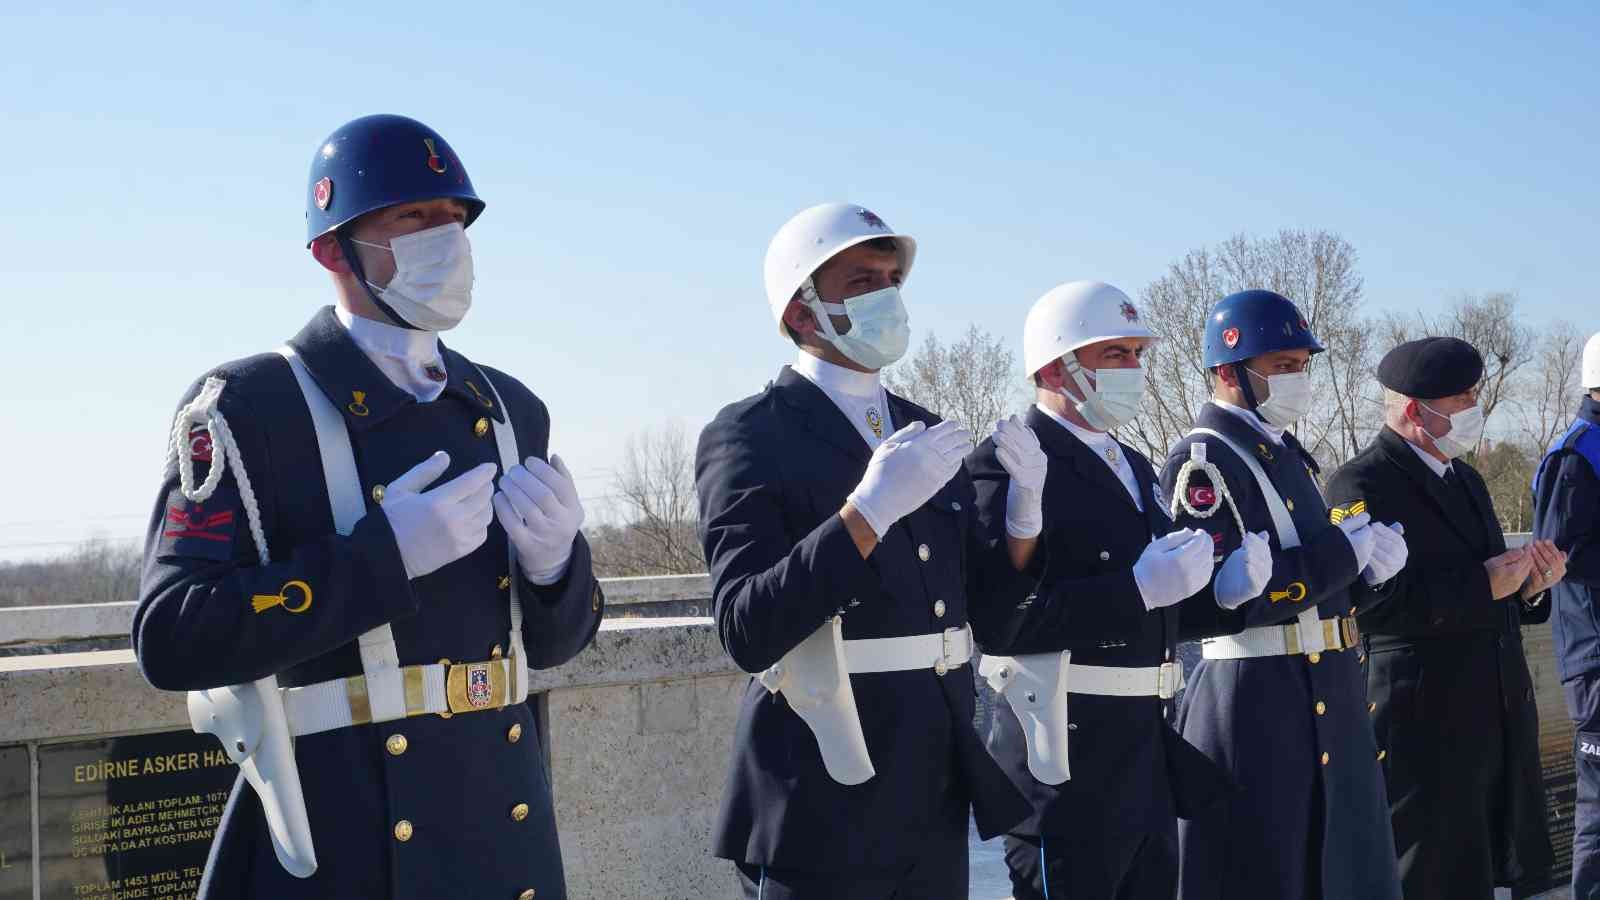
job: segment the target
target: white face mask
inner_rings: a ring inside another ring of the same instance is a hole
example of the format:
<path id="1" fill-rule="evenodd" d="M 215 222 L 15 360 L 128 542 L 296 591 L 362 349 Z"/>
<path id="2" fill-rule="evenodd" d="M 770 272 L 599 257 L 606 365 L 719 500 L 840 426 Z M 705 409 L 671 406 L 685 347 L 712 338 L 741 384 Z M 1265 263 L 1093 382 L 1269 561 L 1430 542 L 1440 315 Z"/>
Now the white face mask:
<path id="1" fill-rule="evenodd" d="M 1424 427 L 1423 430 L 1433 441 L 1437 450 L 1448 458 L 1453 459 L 1475 450 L 1482 436 L 1484 428 L 1484 419 L 1481 407 L 1477 405 L 1447 415 L 1436 410 L 1419 400 L 1418 405 L 1450 421 L 1450 430 L 1442 435 L 1435 436 Z"/>
<path id="2" fill-rule="evenodd" d="M 1267 401 L 1258 403 L 1256 411 L 1268 423 L 1279 428 L 1288 428 L 1308 413 L 1313 405 L 1309 373 L 1305 371 L 1264 376 L 1245 367 L 1246 372 L 1266 382 L 1268 394 Z"/>
<path id="3" fill-rule="evenodd" d="M 846 299 L 841 304 L 821 301 L 808 278 L 802 289 L 819 323 L 819 335 L 852 361 L 869 370 L 879 370 L 903 358 L 909 344 L 909 318 L 897 286 L 892 286 Z M 829 316 L 847 316 L 852 324 L 848 334 L 837 334 Z"/>
<path id="4" fill-rule="evenodd" d="M 1103 432 L 1114 430 L 1137 416 L 1145 387 L 1145 373 L 1142 367 L 1124 368 L 1106 368 L 1094 370 L 1095 384 L 1090 386 L 1085 370 L 1070 357 L 1062 357 L 1066 369 L 1085 398 L 1080 401 L 1067 392 L 1064 385 L 1057 390 L 1072 403 L 1092 429 Z"/>
<path id="5" fill-rule="evenodd" d="M 407 323 L 418 329 L 435 332 L 449 330 L 460 323 L 470 308 L 474 278 L 470 244 L 462 224 L 454 222 L 390 239 L 388 246 L 352 239 L 354 243 L 389 251 L 394 255 L 396 272 L 385 287 L 366 282 L 391 309 Z"/>

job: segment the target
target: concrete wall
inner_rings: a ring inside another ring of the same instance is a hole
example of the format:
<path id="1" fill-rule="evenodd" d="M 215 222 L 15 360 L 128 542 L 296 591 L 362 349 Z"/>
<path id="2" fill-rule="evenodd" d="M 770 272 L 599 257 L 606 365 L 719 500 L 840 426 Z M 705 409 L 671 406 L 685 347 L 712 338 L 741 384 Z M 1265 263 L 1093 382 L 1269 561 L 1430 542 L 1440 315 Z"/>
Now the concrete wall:
<path id="1" fill-rule="evenodd" d="M 702 575 L 653 579 L 620 579 L 604 583 L 610 612 L 594 644 L 566 667 L 533 674 L 532 687 L 547 715 L 550 765 L 569 885 L 573 898 L 731 898 L 732 866 L 709 856 L 710 831 L 723 787 L 739 695 L 746 681 L 722 652 L 708 617 L 652 615 L 655 604 L 706 607 L 710 579 Z M 131 651 L 49 652 L 53 647 L 76 647 L 86 640 L 117 640 L 126 637 L 133 612 L 130 604 L 0 609 L 0 643 L 18 655 L 0 657 L 0 748 L 21 745 L 36 757 L 38 745 L 141 732 L 188 728 L 183 695 L 154 691 L 139 676 Z"/>

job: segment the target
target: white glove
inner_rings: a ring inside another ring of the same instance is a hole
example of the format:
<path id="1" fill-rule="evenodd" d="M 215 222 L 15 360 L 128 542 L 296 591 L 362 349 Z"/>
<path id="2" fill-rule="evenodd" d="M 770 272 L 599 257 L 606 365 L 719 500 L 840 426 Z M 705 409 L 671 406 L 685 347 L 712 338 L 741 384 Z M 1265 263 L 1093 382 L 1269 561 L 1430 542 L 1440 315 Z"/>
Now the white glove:
<path id="1" fill-rule="evenodd" d="M 1356 558 L 1356 568 L 1358 572 L 1364 570 L 1370 561 L 1373 552 L 1375 539 L 1371 526 L 1370 513 L 1362 513 L 1345 518 L 1337 526 L 1349 541 Z"/>
<path id="2" fill-rule="evenodd" d="M 1047 471 L 1047 459 L 1034 432 L 1014 414 L 1010 418 L 997 421 L 993 437 L 998 461 L 1010 477 L 1007 496 L 1006 531 L 1012 538 L 1025 539 L 1036 538 L 1043 530 L 1042 493 Z"/>
<path id="3" fill-rule="evenodd" d="M 1273 569 L 1270 542 L 1265 531 L 1244 534 L 1241 546 L 1229 556 L 1217 574 L 1214 586 L 1215 601 L 1222 608 L 1232 610 L 1261 595 L 1270 580 Z"/>
<path id="4" fill-rule="evenodd" d="M 969 432 L 955 422 L 944 421 L 930 429 L 918 420 L 893 433 L 876 448 L 860 482 L 847 499 L 868 523 L 880 540 L 894 523 L 923 505 L 956 474 L 972 445 Z"/>
<path id="5" fill-rule="evenodd" d="M 485 542 L 494 511 L 490 502 L 495 466 L 490 463 L 482 464 L 431 490 L 423 490 L 448 470 L 451 458 L 445 451 L 438 451 L 388 485 L 381 506 L 393 532 L 409 579 L 420 578 L 471 553 Z"/>
<path id="6" fill-rule="evenodd" d="M 560 456 L 552 455 L 550 464 L 531 456 L 505 473 L 500 482 L 501 490 L 493 496 L 494 511 L 516 549 L 519 563 L 529 580 L 536 585 L 554 584 L 565 575 L 576 536 L 584 520 L 584 512 L 572 477 Z"/>
<path id="7" fill-rule="evenodd" d="M 1404 568 L 1408 558 L 1408 547 L 1403 537 L 1404 531 L 1402 523 L 1396 522 L 1388 525 L 1373 523 L 1370 527 L 1375 540 L 1369 563 L 1362 572 L 1363 579 L 1370 587 L 1381 584 L 1392 578 Z"/>
<path id="8" fill-rule="evenodd" d="M 1176 604 L 1198 592 L 1209 582 L 1212 571 L 1213 541 L 1206 532 L 1190 528 L 1172 532 L 1151 542 L 1133 566 L 1133 574 L 1146 608 L 1151 611 Z"/>

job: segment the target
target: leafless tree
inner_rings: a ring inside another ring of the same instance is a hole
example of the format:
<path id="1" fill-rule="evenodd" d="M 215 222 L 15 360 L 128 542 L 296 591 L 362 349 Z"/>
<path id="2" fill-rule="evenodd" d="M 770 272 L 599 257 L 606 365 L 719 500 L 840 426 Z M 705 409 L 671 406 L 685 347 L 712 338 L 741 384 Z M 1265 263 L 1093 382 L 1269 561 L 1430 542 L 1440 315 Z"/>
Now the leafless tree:
<path id="1" fill-rule="evenodd" d="M 1533 342 L 1531 366 L 1512 393 L 1518 440 L 1541 454 L 1570 424 L 1577 399 L 1583 394 L 1578 379 L 1583 347 L 1586 339 L 1570 322 L 1556 321 L 1536 336 Z"/>
<path id="2" fill-rule="evenodd" d="M 0 563 L 0 607 L 117 602 L 136 601 L 142 554 L 139 546 L 134 542 L 113 540 L 103 537 L 91 537 L 63 556 L 43 560 Z"/>
<path id="3" fill-rule="evenodd" d="M 622 463 L 615 475 L 613 491 L 622 520 L 619 525 L 595 527 L 590 533 L 598 570 L 607 575 L 683 574 L 704 571 L 705 566 L 695 530 L 697 507 L 693 478 L 693 453 L 681 426 L 673 423 L 635 433 L 625 441 Z"/>
<path id="4" fill-rule="evenodd" d="M 1210 395 L 1203 360 L 1203 330 L 1214 303 L 1229 293 L 1254 288 L 1273 290 L 1292 299 L 1307 318 L 1313 332 L 1328 351 L 1310 367 L 1313 389 L 1322 403 L 1296 429 L 1297 437 L 1326 466 L 1334 466 L 1349 458 L 1371 438 L 1381 421 L 1381 399 L 1371 378 L 1374 349 L 1369 323 L 1362 316 L 1364 286 L 1354 247 L 1338 235 L 1325 231 L 1284 230 L 1266 239 L 1237 235 L 1215 247 L 1194 249 L 1142 292 L 1142 312 L 1148 324 L 1163 338 L 1145 357 L 1151 385 L 1143 413 L 1119 434 L 1158 461 L 1192 427 L 1195 414 Z"/>
<path id="5" fill-rule="evenodd" d="M 969 429 L 977 441 L 992 432 L 995 420 L 1016 411 L 1029 397 L 1013 353 L 1002 340 L 991 335 L 974 324 L 969 327 L 960 339 L 947 346 L 930 332 L 911 357 L 884 371 L 884 382 L 887 389 Z"/>

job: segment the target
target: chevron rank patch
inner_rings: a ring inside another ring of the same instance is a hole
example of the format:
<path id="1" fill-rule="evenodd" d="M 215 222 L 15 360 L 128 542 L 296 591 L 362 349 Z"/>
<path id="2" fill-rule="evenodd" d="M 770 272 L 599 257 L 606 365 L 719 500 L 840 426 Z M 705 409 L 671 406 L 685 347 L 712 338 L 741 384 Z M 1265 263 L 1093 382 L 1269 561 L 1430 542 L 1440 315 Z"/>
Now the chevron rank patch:
<path id="1" fill-rule="evenodd" d="M 1346 518 L 1364 513 L 1368 509 L 1365 500 L 1359 500 L 1346 504 L 1334 507 L 1329 511 L 1330 521 L 1335 525 L 1339 524 Z"/>

